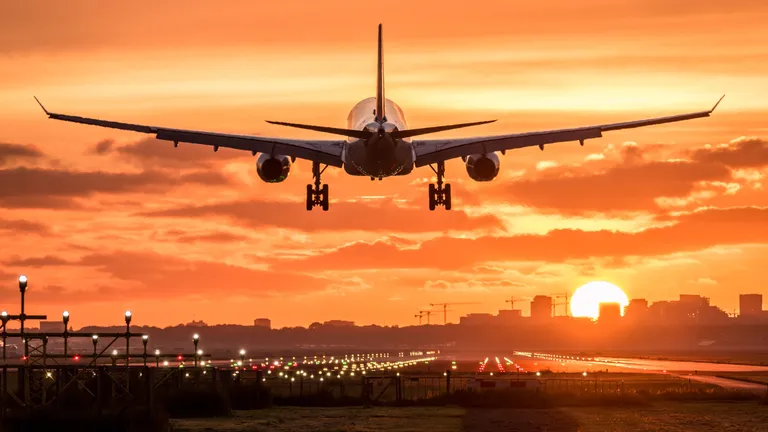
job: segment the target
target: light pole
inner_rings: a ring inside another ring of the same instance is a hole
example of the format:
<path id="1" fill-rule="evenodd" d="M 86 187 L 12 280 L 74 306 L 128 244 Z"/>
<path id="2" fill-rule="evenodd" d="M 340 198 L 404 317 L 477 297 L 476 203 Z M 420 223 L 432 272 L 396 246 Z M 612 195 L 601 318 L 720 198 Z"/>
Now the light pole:
<path id="1" fill-rule="evenodd" d="M 63 339 L 64 337 L 64 355 L 66 359 L 68 352 L 68 324 L 70 316 L 69 312 L 65 310 L 62 314 L 62 318 L 64 326 Z"/>
<path id="2" fill-rule="evenodd" d="M 8 313 L 6 311 L 2 311 L 0 314 L 0 320 L 2 320 L 2 328 L 3 350 L 3 360 L 5 363 L 6 359 L 6 349 L 7 331 L 6 326 L 9 319 Z"/>
<path id="3" fill-rule="evenodd" d="M 96 334 L 95 333 L 92 337 L 93 351 L 94 363 L 96 363 L 97 353 L 97 347 L 99 336 Z"/>
<path id="4" fill-rule="evenodd" d="M 244 364 L 244 359 L 246 352 L 246 350 L 245 349 L 241 349 L 239 352 L 241 361 L 241 364 Z"/>
<path id="5" fill-rule="evenodd" d="M 130 356 L 129 357 L 130 335 L 130 324 L 132 316 L 132 312 L 128 309 L 125 313 L 126 333 L 125 337 L 126 339 L 126 366 L 130 365 L 129 364 L 129 360 Z"/>
<path id="6" fill-rule="evenodd" d="M 116 366 L 116 363 L 118 352 L 116 349 L 113 349 L 112 354 L 112 366 Z"/>
<path id="7" fill-rule="evenodd" d="M 145 368 L 147 365 L 147 347 L 149 335 L 145 334 L 142 336 L 143 350 L 143 364 Z"/>
<path id="8" fill-rule="evenodd" d="M 157 348 L 154 352 L 156 359 L 156 367 L 160 367 L 159 366 L 160 350 L 158 349 Z"/>
<path id="9" fill-rule="evenodd" d="M 198 361 L 198 362 L 200 366 L 204 366 L 205 362 L 204 361 L 200 362 L 201 356 L 202 358 L 203 350 L 197 350 L 196 355 L 197 353 Z"/>
<path id="10" fill-rule="evenodd" d="M 195 333 L 193 336 L 193 340 L 195 357 L 195 358 L 194 364 L 196 368 L 198 365 L 198 354 L 197 354 L 199 339 L 199 334 Z"/>
<path id="11" fill-rule="evenodd" d="M 25 362 L 29 355 L 28 348 L 28 341 L 24 333 L 25 313 L 25 293 L 27 288 L 28 282 L 28 278 L 24 275 L 19 276 L 19 287 L 21 298 L 20 328 L 20 332 L 23 339 L 24 345 L 24 352 Z"/>

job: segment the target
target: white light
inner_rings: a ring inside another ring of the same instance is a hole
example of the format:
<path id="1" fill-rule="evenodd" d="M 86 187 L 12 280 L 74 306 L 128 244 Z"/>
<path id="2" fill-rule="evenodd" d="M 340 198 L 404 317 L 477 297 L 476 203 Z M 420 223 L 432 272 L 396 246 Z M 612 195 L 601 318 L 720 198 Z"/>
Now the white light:
<path id="1" fill-rule="evenodd" d="M 119 353 L 118 352 L 115 348 L 112 352 L 112 355 L 115 356 Z"/>
<path id="2" fill-rule="evenodd" d="M 70 316 L 68 315 L 70 315 L 68 311 L 64 311 L 62 314 L 62 316 L 66 318 Z"/>
<path id="3" fill-rule="evenodd" d="M 155 356 L 159 356 L 160 355 L 160 351 L 161 350 L 157 349 L 154 351 L 155 355 Z"/>
<path id="4" fill-rule="evenodd" d="M 130 317 L 132 316 L 132 312 L 129 310 L 128 309 L 125 313 L 125 317 Z"/>
<path id="5" fill-rule="evenodd" d="M 239 352 L 241 356 L 245 355 L 246 352 L 245 349 L 241 349 Z"/>
<path id="6" fill-rule="evenodd" d="M 94 334 L 92 337 L 93 340 L 98 340 L 99 336 Z"/>
<path id="7" fill-rule="evenodd" d="M 198 350 L 197 353 L 198 357 L 199 356 L 203 354 L 203 351 L 202 350 Z"/>
<path id="8" fill-rule="evenodd" d="M 22 283 L 22 284 L 27 282 L 27 277 L 25 275 L 21 275 L 19 278 L 19 282 Z"/>
<path id="9" fill-rule="evenodd" d="M 3 317 L 7 317 L 8 315 L 7 311 L 2 311 L 0 314 Z"/>
<path id="10" fill-rule="evenodd" d="M 144 340 L 148 340 L 149 336 L 150 335 L 146 335 L 146 334 L 142 336 L 143 341 Z"/>
<path id="11" fill-rule="evenodd" d="M 193 336 L 193 340 L 198 340 L 199 338 L 199 336 L 196 332 Z"/>
<path id="12" fill-rule="evenodd" d="M 169 364 L 169 363 L 167 360 L 163 362 L 163 364 L 164 366 L 168 366 Z"/>

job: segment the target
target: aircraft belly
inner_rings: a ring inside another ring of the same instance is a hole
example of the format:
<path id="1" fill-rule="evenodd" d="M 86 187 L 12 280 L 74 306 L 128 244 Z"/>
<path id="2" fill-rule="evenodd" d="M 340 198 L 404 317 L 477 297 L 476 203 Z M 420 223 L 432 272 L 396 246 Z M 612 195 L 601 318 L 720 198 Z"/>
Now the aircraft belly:
<path id="1" fill-rule="evenodd" d="M 403 141 L 398 141 L 391 154 L 381 155 L 381 154 L 374 156 L 363 141 L 359 141 L 347 144 L 344 154 L 344 169 L 347 174 L 357 176 L 380 177 L 385 177 L 409 174 L 413 169 L 415 162 L 411 143 Z"/>

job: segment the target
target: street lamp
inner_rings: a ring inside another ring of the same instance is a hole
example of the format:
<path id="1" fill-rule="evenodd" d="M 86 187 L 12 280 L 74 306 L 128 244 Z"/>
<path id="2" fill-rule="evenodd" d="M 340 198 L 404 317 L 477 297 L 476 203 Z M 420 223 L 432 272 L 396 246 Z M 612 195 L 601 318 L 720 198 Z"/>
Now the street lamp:
<path id="1" fill-rule="evenodd" d="M 23 338 L 24 331 L 25 313 L 25 294 L 28 284 L 28 280 L 25 275 L 21 275 L 18 280 L 19 282 L 19 288 L 21 296 L 21 302 L 20 325 L 20 332 Z M 25 351 L 25 357 L 27 354 Z M 26 343 L 25 346 L 26 349 Z"/>
<path id="2" fill-rule="evenodd" d="M 132 312 L 130 310 L 126 310 L 125 313 L 126 332 L 125 336 L 126 340 L 126 365 L 128 367 L 130 359 L 130 325 L 132 316 Z"/>
<path id="3" fill-rule="evenodd" d="M 65 310 L 62 314 L 62 318 L 64 326 L 63 339 L 64 337 L 64 352 L 65 358 L 67 357 L 68 347 L 68 324 L 70 316 L 69 312 Z"/>
<path id="4" fill-rule="evenodd" d="M 97 356 L 97 347 L 99 336 L 96 334 L 95 333 L 92 337 L 93 349 L 93 357 L 96 358 Z"/>
<path id="5" fill-rule="evenodd" d="M 146 367 L 147 355 L 147 346 L 149 335 L 145 334 L 142 336 L 143 350 L 143 361 L 144 367 Z"/>
<path id="6" fill-rule="evenodd" d="M 198 357 L 197 353 L 199 340 L 199 334 L 195 333 L 193 336 L 194 352 L 195 352 L 194 363 L 195 367 L 199 366 L 198 365 Z"/>

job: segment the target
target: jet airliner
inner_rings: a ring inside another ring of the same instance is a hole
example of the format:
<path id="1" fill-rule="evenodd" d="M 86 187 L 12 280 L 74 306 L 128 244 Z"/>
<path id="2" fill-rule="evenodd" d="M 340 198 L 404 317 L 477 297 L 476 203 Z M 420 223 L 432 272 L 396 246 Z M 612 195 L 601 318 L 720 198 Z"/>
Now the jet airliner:
<path id="1" fill-rule="evenodd" d="M 429 185 L 429 210 L 442 206 L 447 210 L 451 210 L 451 185 L 444 182 L 446 160 L 460 158 L 464 161 L 469 178 L 479 182 L 491 181 L 499 174 L 500 165 L 499 152 L 503 155 L 509 150 L 538 146 L 542 151 L 545 145 L 561 142 L 578 142 L 583 146 L 585 140 L 602 137 L 603 132 L 681 121 L 709 116 L 721 101 L 722 96 L 711 110 L 617 123 L 554 130 L 462 138 L 436 139 L 417 139 L 422 136 L 438 132 L 492 123 L 497 120 L 483 121 L 409 129 L 402 109 L 392 100 L 385 98 L 382 28 L 381 23 L 378 28 L 378 53 L 376 95 L 361 101 L 354 106 L 348 115 L 346 128 L 268 121 L 272 124 L 315 131 L 341 137 L 333 140 L 303 140 L 199 131 L 117 122 L 50 112 L 37 100 L 44 112 L 52 119 L 152 134 L 159 140 L 173 141 L 175 148 L 181 142 L 211 146 L 215 152 L 221 147 L 250 151 L 253 156 L 259 154 L 256 163 L 257 174 L 264 182 L 277 183 L 285 181 L 296 158 L 312 161 L 313 183 L 306 186 L 306 210 L 319 206 L 326 212 L 329 208 L 329 187 L 321 182 L 321 176 L 328 166 L 343 168 L 347 174 L 355 176 L 369 176 L 371 180 L 410 174 L 415 167 L 429 166 L 436 173 L 436 182 Z"/>

